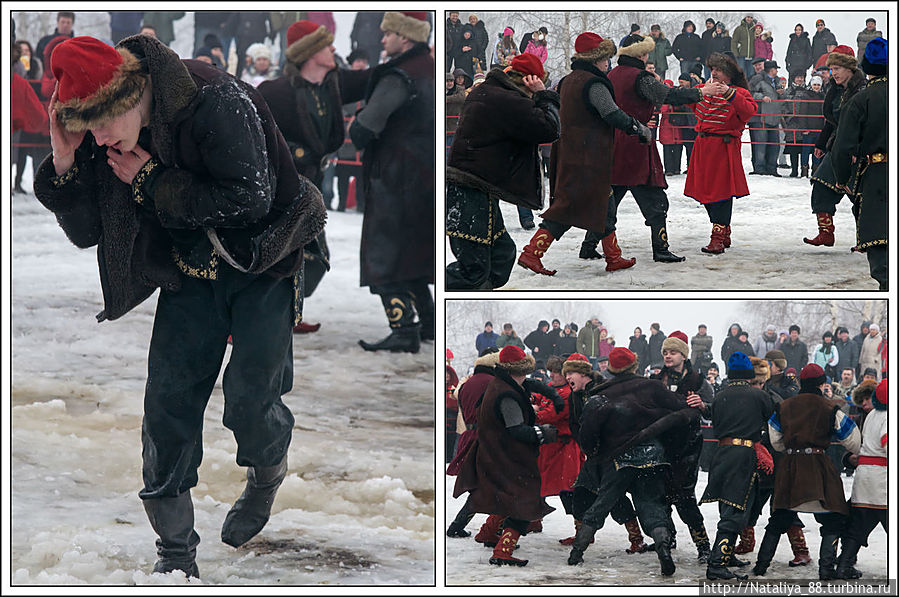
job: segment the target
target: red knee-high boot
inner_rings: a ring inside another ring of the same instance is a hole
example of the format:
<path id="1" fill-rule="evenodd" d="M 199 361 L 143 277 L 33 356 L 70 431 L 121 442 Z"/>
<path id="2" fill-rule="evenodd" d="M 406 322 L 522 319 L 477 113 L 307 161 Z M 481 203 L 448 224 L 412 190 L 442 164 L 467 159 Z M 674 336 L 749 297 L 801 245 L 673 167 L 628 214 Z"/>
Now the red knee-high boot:
<path id="1" fill-rule="evenodd" d="M 481 527 L 479 531 L 475 536 L 474 541 L 481 543 L 488 547 L 493 547 L 496 545 L 500 535 L 500 526 L 505 517 L 497 515 L 489 515 L 487 519 Z"/>
<path id="2" fill-rule="evenodd" d="M 612 232 L 601 240 L 606 262 L 606 271 L 610 272 L 631 267 L 635 264 L 636 258 L 623 258 L 622 253 L 618 244 L 615 232 Z"/>
<path id="3" fill-rule="evenodd" d="M 806 238 L 802 238 L 805 243 L 815 246 L 833 246 L 835 242 L 834 233 L 835 229 L 832 215 L 824 212 L 818 212 L 816 215 L 819 231 L 818 235 L 812 239 Z"/>
<path id="4" fill-rule="evenodd" d="M 724 241 L 725 237 L 725 226 L 718 224 L 713 224 L 710 241 L 709 245 L 701 248 L 702 252 L 713 254 L 719 254 L 724 253 L 725 249 Z"/>
<path id="5" fill-rule="evenodd" d="M 489 561 L 490 564 L 497 565 L 504 565 L 525 566 L 529 560 L 518 559 L 513 557 L 513 553 L 520 535 L 515 529 L 510 528 L 506 528 L 494 549 L 493 554 Z"/>
<path id="6" fill-rule="evenodd" d="M 555 274 L 557 270 L 549 270 L 543 266 L 540 259 L 555 239 L 545 228 L 539 228 L 530 241 L 523 249 L 521 254 L 518 259 L 518 265 L 540 274 L 551 276 Z"/>

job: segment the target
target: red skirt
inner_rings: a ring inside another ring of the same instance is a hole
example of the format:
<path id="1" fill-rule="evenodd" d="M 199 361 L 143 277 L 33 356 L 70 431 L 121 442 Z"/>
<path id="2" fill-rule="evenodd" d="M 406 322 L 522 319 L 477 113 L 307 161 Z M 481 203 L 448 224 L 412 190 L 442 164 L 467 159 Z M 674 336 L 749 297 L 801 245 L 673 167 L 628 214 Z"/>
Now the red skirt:
<path id="1" fill-rule="evenodd" d="M 577 477 L 584 459 L 578 445 L 569 435 L 565 443 L 556 442 L 540 446 L 538 465 L 541 475 L 541 497 L 557 495 L 562 491 L 571 491 L 573 484 Z"/>
<path id="2" fill-rule="evenodd" d="M 738 139 L 731 138 L 728 144 L 723 137 L 710 136 L 706 137 L 697 135 L 689 162 L 684 194 L 703 204 L 707 204 L 750 195 L 740 153 L 741 143 Z"/>

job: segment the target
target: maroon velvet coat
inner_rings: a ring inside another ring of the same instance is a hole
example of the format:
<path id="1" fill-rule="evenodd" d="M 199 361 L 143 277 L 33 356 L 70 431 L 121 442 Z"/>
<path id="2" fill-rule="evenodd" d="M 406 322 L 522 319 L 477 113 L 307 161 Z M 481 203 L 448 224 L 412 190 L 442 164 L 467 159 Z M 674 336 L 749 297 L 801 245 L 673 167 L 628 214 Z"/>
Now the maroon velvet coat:
<path id="1" fill-rule="evenodd" d="M 655 143 L 641 144 L 638 135 L 629 135 L 616 128 L 615 133 L 611 184 L 618 186 L 634 186 L 645 185 L 667 189 L 663 166 Z M 609 78 L 614 85 L 616 102 L 623 111 L 643 123 L 648 122 L 652 116 L 654 107 L 652 103 L 636 94 L 636 85 L 638 76 L 653 76 L 646 71 L 630 65 L 620 64 L 609 72 Z"/>

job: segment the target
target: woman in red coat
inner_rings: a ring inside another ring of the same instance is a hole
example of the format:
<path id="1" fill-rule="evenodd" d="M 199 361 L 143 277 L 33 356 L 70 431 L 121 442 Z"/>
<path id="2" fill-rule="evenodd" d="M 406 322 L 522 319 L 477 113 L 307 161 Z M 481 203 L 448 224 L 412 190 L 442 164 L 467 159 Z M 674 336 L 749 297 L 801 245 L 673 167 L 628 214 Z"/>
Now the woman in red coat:
<path id="1" fill-rule="evenodd" d="M 676 150 L 682 145 L 680 130 L 669 120 L 674 108 L 671 105 L 663 104 L 660 108 L 659 124 L 658 131 L 658 139 L 663 147 L 663 162 L 666 175 L 673 175 L 680 174 L 680 166 L 679 166 L 680 154 Z M 664 82 L 668 87 L 673 87 L 673 82 L 667 78 Z"/>
<path id="2" fill-rule="evenodd" d="M 757 104 L 750 94 L 745 77 L 734 59 L 719 53 L 712 53 L 706 62 L 712 73 L 712 81 L 698 87 L 714 86 L 718 91 L 692 106 L 697 120 L 696 130 L 697 135 L 689 164 L 684 194 L 705 205 L 712 225 L 711 242 L 701 250 L 706 253 L 721 254 L 730 244 L 730 224 L 734 198 L 746 196 L 749 192 L 742 163 L 740 138 L 747 121 L 757 112 Z"/>

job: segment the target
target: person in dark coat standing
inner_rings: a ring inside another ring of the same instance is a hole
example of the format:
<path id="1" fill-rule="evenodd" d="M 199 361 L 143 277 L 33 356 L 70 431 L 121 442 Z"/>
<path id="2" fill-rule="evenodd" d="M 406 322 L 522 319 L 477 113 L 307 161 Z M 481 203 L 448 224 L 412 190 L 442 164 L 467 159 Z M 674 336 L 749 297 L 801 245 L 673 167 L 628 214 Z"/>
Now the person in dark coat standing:
<path id="1" fill-rule="evenodd" d="M 363 49 L 369 57 L 370 64 L 375 65 L 380 64 L 380 56 L 383 48 L 380 42 L 382 35 L 380 28 L 380 24 L 383 19 L 384 11 L 359 11 L 356 14 L 350 35 L 351 47 L 352 50 Z"/>
<path id="2" fill-rule="evenodd" d="M 499 288 L 507 282 L 515 262 L 516 248 L 505 226 L 499 205 L 499 200 L 538 209 L 542 204 L 543 188 L 538 148 L 540 144 L 553 142 L 560 136 L 559 95 L 545 87 L 546 74 L 540 61 L 532 53 L 514 57 L 511 69 L 493 68 L 482 83 L 473 89 L 466 100 L 450 151 L 446 172 L 446 231 L 453 254 L 458 260 L 446 266 L 446 289 L 451 290 Z"/>
<path id="3" fill-rule="evenodd" d="M 653 322 L 650 327 L 650 335 L 648 340 L 649 350 L 648 360 L 644 366 L 653 367 L 657 366 L 661 367 L 663 363 L 662 352 L 662 345 L 667 336 L 660 329 L 660 324 Z"/>
<path id="4" fill-rule="evenodd" d="M 505 518 L 505 527 L 496 542 L 490 564 L 524 566 L 529 562 L 512 556 L 520 537 L 526 535 L 529 522 L 540 519 L 554 510 L 540 497 L 541 477 L 537 463 L 540 445 L 557 441 L 557 429 L 551 425 L 537 425 L 535 412 L 530 402 L 531 385 L 525 381 L 528 374 L 534 371 L 535 360 L 515 346 L 507 346 L 501 352 L 494 372 L 495 378 L 488 383 L 478 410 L 478 436 L 463 463 L 454 487 L 454 498 L 469 492 L 466 506 L 470 512 L 489 514 L 494 535 Z M 565 407 L 560 399 L 558 411 Z"/>
<path id="5" fill-rule="evenodd" d="M 371 71 L 361 70 L 338 69 L 334 57 L 333 35 L 325 27 L 306 20 L 299 20 L 288 28 L 282 76 L 259 84 L 258 89 L 269 106 L 293 156 L 293 161 L 297 172 L 309 179 L 321 190 L 323 180 L 323 170 L 328 157 L 343 145 L 345 134 L 342 104 L 360 101 L 364 95 Z M 329 253 L 324 230 L 305 251 L 304 276 L 304 296 L 311 296 L 330 266 Z M 318 330 L 317 325 L 301 322 L 294 331 L 299 333 Z"/>
<path id="6" fill-rule="evenodd" d="M 854 422 L 833 402 L 822 395 L 822 389 L 827 383 L 823 369 L 812 362 L 800 371 L 800 393 L 780 404 L 768 422 L 770 442 L 775 450 L 785 453 L 776 470 L 774 493 L 771 504 L 772 513 L 758 553 L 758 559 L 753 571 L 755 575 L 764 575 L 774 556 L 780 537 L 792 523 L 795 512 L 812 512 L 821 526 L 821 543 L 818 564 L 819 580 L 835 579 L 837 541 L 844 527 L 849 512 L 841 480 L 825 450 L 835 440 L 853 454 L 858 454 L 861 443 L 860 433 Z"/>
<path id="7" fill-rule="evenodd" d="M 816 19 L 816 32 L 813 36 L 811 46 L 811 56 L 814 64 L 823 55 L 827 53 L 827 46 L 837 46 L 838 43 L 834 35 L 826 25 L 823 19 Z"/>
<path id="8" fill-rule="evenodd" d="M 562 335 L 556 346 L 556 354 L 566 358 L 577 351 L 577 332 L 578 328 L 576 324 L 572 322 L 564 326 Z"/>
<path id="9" fill-rule="evenodd" d="M 40 60 L 44 60 L 47 46 L 59 36 L 64 36 L 72 39 L 75 35 L 73 29 L 75 18 L 75 13 L 70 11 L 59 11 L 57 15 L 56 27 L 53 33 L 40 38 L 36 47 L 33 58 Z M 45 74 L 49 69 L 45 67 Z"/>
<path id="10" fill-rule="evenodd" d="M 714 51 L 712 48 L 712 41 L 716 33 L 716 20 L 710 17 L 705 20 L 705 30 L 701 33 L 702 47 L 702 51 L 700 63 L 704 66 L 703 75 L 704 80 L 708 80 L 710 76 L 710 71 L 707 65 L 705 65 L 708 56 Z"/>
<path id="11" fill-rule="evenodd" d="M 695 25 L 690 19 L 684 22 L 681 33 L 676 36 L 672 44 L 672 49 L 674 56 L 680 61 L 681 74 L 690 72 L 696 64 L 702 64 L 703 60 L 704 44 L 703 39 L 695 33 Z"/>
<path id="12" fill-rule="evenodd" d="M 489 69 L 489 65 L 486 58 L 486 50 L 490 41 L 489 34 L 483 21 L 478 18 L 476 14 L 470 13 L 468 19 L 469 23 L 473 29 L 474 52 L 475 52 L 474 58 L 478 61 L 475 69 L 475 73 L 481 72 L 486 73 Z"/>
<path id="13" fill-rule="evenodd" d="M 857 188 L 856 169 L 844 166 L 849 177 L 844 180 L 836 181 L 832 150 L 843 109 L 855 95 L 863 89 L 866 83 L 864 72 L 858 69 L 858 62 L 851 47 L 838 45 L 827 57 L 827 63 L 832 73 L 832 85 L 825 95 L 823 107 L 824 125 L 815 142 L 814 156 L 821 158 L 821 162 L 812 175 L 811 210 L 816 216 L 819 233 L 813 238 L 803 238 L 803 242 L 816 246 L 833 246 L 835 242 L 833 217 L 836 212 L 837 205 L 846 193 L 852 194 Z M 838 181 L 844 186 L 835 186 Z"/>
<path id="14" fill-rule="evenodd" d="M 671 516 L 671 506 L 676 507 L 679 516 L 688 527 L 692 539 L 697 548 L 698 558 L 701 563 L 706 563 L 710 552 L 710 545 L 702 514 L 697 505 L 695 490 L 699 468 L 699 460 L 703 445 L 703 437 L 698 416 L 691 421 L 683 436 L 685 440 L 678 454 L 668 454 L 671 462 L 665 484 L 669 532 L 673 543 L 676 533 Z M 714 398 L 714 392 L 699 370 L 694 369 L 690 360 L 686 334 L 680 331 L 674 331 L 664 340 L 662 351 L 664 365 L 661 371 L 651 378 L 659 380 L 670 390 L 682 398 L 687 405 L 707 411 Z"/>
<path id="15" fill-rule="evenodd" d="M 640 327 L 636 327 L 633 334 L 629 339 L 628 349 L 636 355 L 639 364 L 644 364 L 649 363 L 649 353 L 650 351 L 648 342 Z"/>
<path id="16" fill-rule="evenodd" d="M 546 320 L 542 320 L 538 323 L 538 327 L 527 335 L 524 339 L 524 343 L 531 351 L 536 362 L 535 366 L 537 370 L 545 369 L 546 359 L 553 354 L 553 341 L 548 332 L 550 325 Z"/>
<path id="17" fill-rule="evenodd" d="M 842 370 L 848 367 L 855 371 L 858 366 L 860 350 L 858 346 L 849 336 L 849 330 L 844 326 L 840 326 L 836 328 L 834 344 L 838 351 L 839 357 L 838 370 Z"/>
<path id="18" fill-rule="evenodd" d="M 794 28 L 794 32 L 789 37 L 790 40 L 788 45 L 785 64 L 787 71 L 792 76 L 794 73 L 801 72 L 804 76 L 814 62 L 812 55 L 811 45 L 808 34 L 804 29 L 803 25 L 797 23 Z"/>
<path id="19" fill-rule="evenodd" d="M 809 351 L 806 344 L 799 339 L 799 335 L 802 331 L 798 325 L 794 324 L 789 327 L 789 338 L 781 345 L 780 350 L 784 353 L 787 363 L 787 368 L 792 368 L 799 372 L 808 362 Z"/>
<path id="20" fill-rule="evenodd" d="M 722 361 L 726 363 L 734 352 L 740 351 L 747 355 L 751 353 L 752 349 L 751 345 L 748 347 L 750 352 L 746 352 L 744 344 L 740 340 L 741 334 L 745 333 L 739 323 L 733 323 L 729 328 L 727 337 L 722 345 L 720 353 Z"/>
<path id="21" fill-rule="evenodd" d="M 435 94 L 434 64 L 427 42 L 431 34 L 426 12 L 386 12 L 380 28 L 384 31 L 382 42 L 389 60 L 373 69 L 365 96 L 365 106 L 357 115 L 349 129 L 349 135 L 355 146 L 363 152 L 363 184 L 366 199 L 360 247 L 361 284 L 380 296 L 392 334 L 377 343 L 359 342 L 363 349 L 418 352 L 421 340 L 434 340 L 434 306 L 428 285 L 434 281 L 435 253 L 433 234 L 434 214 L 434 108 Z"/>
<path id="22" fill-rule="evenodd" d="M 888 290 L 887 246 L 888 242 L 887 192 L 887 163 L 888 127 L 883 126 L 888 109 L 887 90 L 887 41 L 880 36 L 867 43 L 861 66 L 867 76 L 867 86 L 841 108 L 841 116 L 832 150 L 832 162 L 836 181 L 835 186 L 853 196 L 853 212 L 857 225 L 857 241 L 853 251 L 864 252 L 868 259 L 870 275 L 879 283 L 879 290 Z M 849 187 L 853 178 L 856 182 L 854 188 Z"/>
<path id="23" fill-rule="evenodd" d="M 445 36 L 446 44 L 446 59 L 445 72 L 451 72 L 456 67 L 461 66 L 460 61 L 460 52 L 462 45 L 462 32 L 464 24 L 459 18 L 459 11 L 449 11 L 448 17 L 446 21 L 446 31 Z"/>
<path id="24" fill-rule="evenodd" d="M 492 322 L 488 321 L 485 323 L 483 332 L 478 335 L 475 340 L 476 348 L 478 355 L 482 355 L 487 348 L 496 348 L 496 342 L 499 336 L 495 331 L 494 333 Z"/>
<path id="25" fill-rule="evenodd" d="M 665 191 L 667 184 L 656 143 L 642 144 L 638 136 L 629 136 L 619 129 L 615 132 L 612 180 L 613 196 L 610 200 L 604 235 L 608 236 L 615 231 L 618 206 L 628 190 L 633 195 L 651 232 L 651 243 L 654 261 L 677 262 L 685 260 L 669 251 L 667 226 L 668 199 Z M 659 81 L 645 69 L 645 62 L 654 46 L 652 37 L 629 36 L 620 50 L 618 64 L 609 74 L 615 90 L 616 102 L 624 112 L 642 122 L 649 122 L 657 106 L 664 104 L 677 105 L 697 103 L 705 96 L 713 94 L 715 90 L 711 88 L 704 89 L 672 88 Z"/>
<path id="26" fill-rule="evenodd" d="M 584 553 L 609 514 L 626 492 L 630 492 L 642 525 L 654 539 L 662 575 L 669 576 L 675 573 L 675 568 L 670 549 L 670 537 L 665 509 L 665 474 L 673 448 L 684 441 L 683 433 L 692 420 L 698 420 L 698 412 L 690 408 L 682 399 L 659 382 L 635 375 L 638 365 L 635 355 L 627 349 L 618 346 L 610 353 L 609 370 L 613 375 L 612 379 L 596 387 L 580 418 L 579 443 L 589 459 L 582 468 L 592 467 L 601 470 L 597 498 L 582 516 L 583 525 L 577 531 L 568 560 L 569 566 L 583 562 Z"/>
<path id="27" fill-rule="evenodd" d="M 728 386 L 717 393 L 710 409 L 710 416 L 718 445 L 713 458 L 706 488 L 700 503 L 718 502 L 719 518 L 716 535 L 706 573 L 707 580 L 738 579 L 747 580 L 748 576 L 735 574 L 727 566 L 743 566 L 749 563 L 737 559 L 733 554 L 738 534 L 744 529 L 758 492 L 758 459 L 766 460 L 767 451 L 759 444 L 763 426 L 774 410 L 770 396 L 762 390 L 751 386 L 756 373 L 747 355 L 735 351 L 727 361 Z"/>
<path id="28" fill-rule="evenodd" d="M 452 476 L 458 475 L 467 456 L 478 436 L 477 425 L 477 412 L 482 398 L 487 387 L 494 377 L 494 368 L 499 359 L 499 351 L 495 347 L 487 349 L 475 362 L 473 374 L 459 386 L 456 392 L 458 407 L 465 425 L 465 430 L 459 437 L 457 441 L 456 453 L 446 470 L 446 474 Z M 464 529 L 471 520 L 475 513 L 467 508 L 467 504 L 463 504 L 453 521 L 449 526 L 446 532 L 447 537 L 466 538 L 472 534 Z"/>
<path id="29" fill-rule="evenodd" d="M 203 415 L 231 335 L 234 341 L 223 385 L 225 400 L 224 425 L 235 433 L 238 465 L 248 467 L 246 488 L 224 520 L 221 538 L 236 548 L 257 534 L 267 522 L 275 494 L 288 469 L 286 457 L 295 418 L 280 397 L 293 387 L 292 328 L 301 311 L 297 293 L 303 246 L 323 228 L 326 214 L 319 191 L 292 167 L 289 151 L 262 96 L 254 88 L 201 62 L 181 59 L 151 35 L 126 37 L 115 49 L 92 37 L 76 37 L 55 48 L 51 66 L 58 83 L 50 102 L 52 154 L 41 164 L 35 182 L 35 196 L 52 212 L 74 245 L 84 248 L 97 245 L 104 310 L 96 317 L 100 321 L 119 319 L 161 287 L 149 351 L 142 432 L 144 488 L 138 493 L 158 538 L 155 572 L 183 571 L 187 576 L 198 576 L 191 488 L 198 484 Z"/>
<path id="30" fill-rule="evenodd" d="M 697 329 L 697 334 L 691 338 L 690 349 L 692 356 L 691 361 L 695 368 L 705 375 L 714 359 L 711 351 L 713 343 L 713 337 L 707 334 L 707 326 L 704 324 L 700 324 Z"/>
<path id="31" fill-rule="evenodd" d="M 616 51 L 614 42 L 587 31 L 576 38 L 570 73 L 559 82 L 561 133 L 559 140 L 553 144 L 550 159 L 550 206 L 542 215 L 543 221 L 518 258 L 518 264 L 539 274 L 554 275 L 557 271 L 545 269 L 541 260 L 550 245 L 572 227 L 582 228 L 587 231 L 584 244 L 594 247 L 601 237 L 607 262 L 606 271 L 612 271 L 633 265 L 633 261 L 621 260 L 614 233 L 603 236 L 607 214 L 612 168 L 612 146 L 616 128 L 628 135 L 638 135 L 644 144 L 651 143 L 651 134 L 647 127 L 621 110 L 616 104 L 612 83 L 606 75 L 609 59 Z M 583 168 L 586 163 L 592 164 L 590 168 Z"/>

